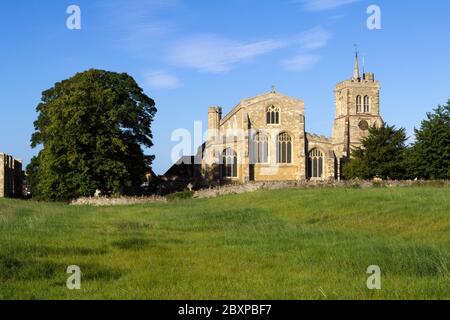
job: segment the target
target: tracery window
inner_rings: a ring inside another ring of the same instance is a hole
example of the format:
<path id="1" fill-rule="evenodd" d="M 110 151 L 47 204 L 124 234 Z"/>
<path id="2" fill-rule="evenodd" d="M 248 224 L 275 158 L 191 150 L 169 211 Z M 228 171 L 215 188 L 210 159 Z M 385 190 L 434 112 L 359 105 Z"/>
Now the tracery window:
<path id="1" fill-rule="evenodd" d="M 228 148 L 223 151 L 222 158 L 222 177 L 225 178 L 236 178 L 237 176 L 237 154 L 232 148 Z"/>
<path id="2" fill-rule="evenodd" d="M 288 164 L 292 163 L 292 140 L 291 136 L 287 133 L 282 133 L 278 136 L 277 151 L 277 157 L 278 163 L 283 164 Z"/>
<path id="3" fill-rule="evenodd" d="M 362 98 L 359 94 L 356 98 L 356 111 L 357 113 L 361 113 L 362 111 Z"/>
<path id="4" fill-rule="evenodd" d="M 268 149 L 269 145 L 269 140 L 267 135 L 263 133 L 260 132 L 255 135 L 253 141 L 253 157 L 254 163 L 268 163 L 268 159 L 269 151 Z"/>
<path id="5" fill-rule="evenodd" d="M 269 106 L 271 107 L 267 108 L 267 124 L 279 124 L 280 122 L 280 109 L 274 106 Z"/>
<path id="6" fill-rule="evenodd" d="M 364 99 L 364 111 L 365 113 L 369 113 L 370 111 L 370 98 L 369 96 L 365 96 Z"/>
<path id="7" fill-rule="evenodd" d="M 324 169 L 324 156 L 322 152 L 318 149 L 317 148 L 310 151 L 308 157 L 308 177 L 311 178 L 321 178 L 323 177 Z"/>

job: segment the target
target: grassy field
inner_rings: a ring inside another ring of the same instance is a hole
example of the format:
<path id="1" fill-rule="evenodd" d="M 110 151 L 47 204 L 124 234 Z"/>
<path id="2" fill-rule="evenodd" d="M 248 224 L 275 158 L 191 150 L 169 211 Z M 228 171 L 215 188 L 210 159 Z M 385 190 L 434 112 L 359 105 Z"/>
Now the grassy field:
<path id="1" fill-rule="evenodd" d="M 397 188 L 351 189 L 339 188 L 261 192 L 204 200 L 188 200 L 164 204 L 96 208 L 0 199 L 0 299 L 415 299 L 450 299 L 450 189 L 426 187 L 420 188 Z M 371 265 L 379 265 L 382 271 L 382 291 L 369 291 L 366 286 L 366 268 Z M 67 265 L 79 265 L 83 273 L 81 291 L 69 291 L 66 287 Z"/>

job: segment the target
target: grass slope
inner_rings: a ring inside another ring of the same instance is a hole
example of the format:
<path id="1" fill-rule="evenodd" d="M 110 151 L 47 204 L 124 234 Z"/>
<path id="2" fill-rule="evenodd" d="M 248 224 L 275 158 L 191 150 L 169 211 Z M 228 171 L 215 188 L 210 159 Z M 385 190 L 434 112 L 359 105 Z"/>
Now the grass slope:
<path id="1" fill-rule="evenodd" d="M 97 208 L 87 207 L 73 207 L 61 204 L 0 200 L 0 299 L 368 299 L 450 299 L 450 189 L 425 188 L 326 189 L 269 191 L 204 200 L 189 200 L 165 204 Z M 67 276 L 65 272 L 68 265 L 79 265 L 83 273 L 81 291 L 69 291 L 65 285 Z M 379 265 L 382 270 L 382 291 L 369 291 L 366 286 L 368 265 Z"/>

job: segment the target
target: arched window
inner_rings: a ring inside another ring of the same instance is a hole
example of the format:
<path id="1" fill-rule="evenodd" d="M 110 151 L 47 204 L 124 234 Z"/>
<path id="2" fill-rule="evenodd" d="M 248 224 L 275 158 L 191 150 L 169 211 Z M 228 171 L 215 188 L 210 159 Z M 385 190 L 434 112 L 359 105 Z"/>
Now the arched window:
<path id="1" fill-rule="evenodd" d="M 370 98 L 369 96 L 365 96 L 364 99 L 364 111 L 365 113 L 369 113 L 370 111 Z"/>
<path id="2" fill-rule="evenodd" d="M 272 107 L 267 108 L 267 124 L 279 124 L 280 122 L 280 109 L 274 106 L 270 106 Z"/>
<path id="3" fill-rule="evenodd" d="M 267 135 L 263 133 L 258 133 L 254 136 L 253 143 L 253 163 L 268 163 L 268 155 L 269 153 L 268 148 L 269 144 L 269 140 Z"/>
<path id="4" fill-rule="evenodd" d="M 223 151 L 222 158 L 222 177 L 225 178 L 236 178 L 237 176 L 237 154 L 232 148 L 228 148 Z"/>
<path id="5" fill-rule="evenodd" d="M 319 150 L 318 149 L 314 149 L 309 152 L 308 159 L 308 177 L 311 178 L 321 178 L 323 177 L 324 169 L 324 157 L 323 153 Z"/>
<path id="6" fill-rule="evenodd" d="M 277 151 L 277 157 L 278 163 L 284 164 L 288 164 L 292 163 L 292 140 L 291 136 L 287 133 L 283 133 L 278 136 Z"/>
<path id="7" fill-rule="evenodd" d="M 361 113 L 362 111 L 362 98 L 359 94 L 356 98 L 356 111 L 357 113 Z"/>

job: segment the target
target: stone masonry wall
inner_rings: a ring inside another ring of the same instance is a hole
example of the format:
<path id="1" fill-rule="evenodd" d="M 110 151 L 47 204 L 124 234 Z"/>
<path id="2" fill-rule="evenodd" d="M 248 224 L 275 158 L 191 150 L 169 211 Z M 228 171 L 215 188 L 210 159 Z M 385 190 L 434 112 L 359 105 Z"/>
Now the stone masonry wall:
<path id="1" fill-rule="evenodd" d="M 227 185 L 214 188 L 198 190 L 194 193 L 194 198 L 212 198 L 222 196 L 248 193 L 263 190 L 301 189 L 322 188 L 336 187 L 359 188 L 363 189 L 370 188 L 385 188 L 408 187 L 434 186 L 439 187 L 450 188 L 450 181 L 415 181 L 411 180 L 407 181 L 375 181 L 360 181 L 356 180 L 352 181 L 335 181 L 284 181 L 262 182 L 256 182 L 244 184 Z"/>
<path id="2" fill-rule="evenodd" d="M 250 181 L 271 181 L 286 180 L 297 181 L 306 179 L 305 131 L 304 110 L 304 102 L 275 92 L 271 92 L 266 94 L 242 101 L 227 115 L 223 119 L 219 119 L 221 112 L 217 107 L 209 108 L 209 130 L 219 129 L 219 139 L 214 139 L 211 134 L 208 140 L 202 167 L 204 177 L 208 180 L 218 178 L 221 174 L 212 171 L 220 169 L 220 154 L 227 148 L 231 148 L 237 153 L 238 161 L 237 178 L 228 180 L 243 183 Z M 250 135 L 263 132 L 269 138 L 269 152 L 268 163 L 251 165 L 249 143 L 253 139 Z M 277 138 L 279 134 L 285 132 L 292 137 L 292 164 L 278 164 L 276 154 Z M 272 106 L 280 108 L 280 123 L 275 125 L 267 124 L 266 117 L 266 109 Z"/>
<path id="3" fill-rule="evenodd" d="M 20 197 L 22 194 L 23 177 L 22 166 L 22 161 L 15 159 L 11 156 L 0 153 L 0 197 Z"/>
<path id="4" fill-rule="evenodd" d="M 0 153 L 0 197 L 4 197 L 5 195 L 5 185 L 4 168 L 4 154 Z"/>

